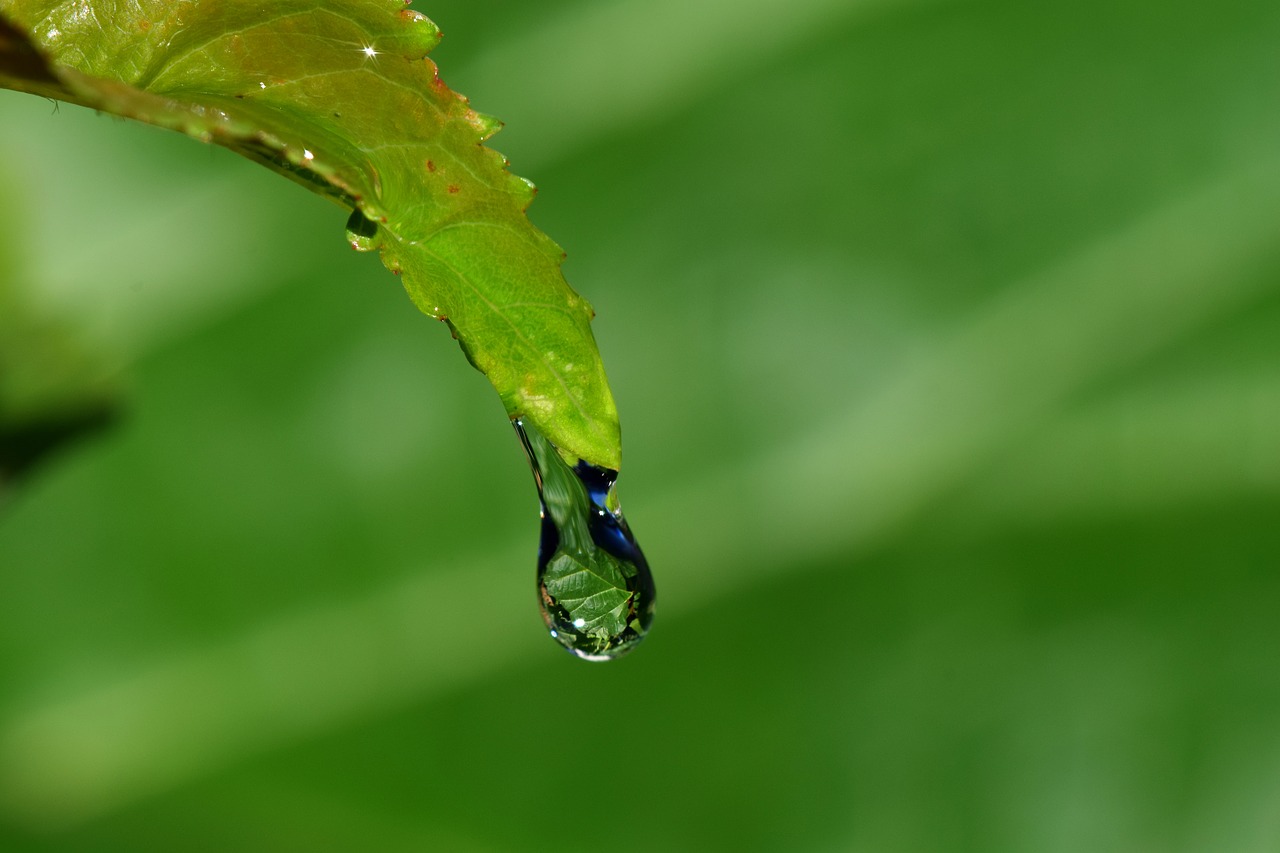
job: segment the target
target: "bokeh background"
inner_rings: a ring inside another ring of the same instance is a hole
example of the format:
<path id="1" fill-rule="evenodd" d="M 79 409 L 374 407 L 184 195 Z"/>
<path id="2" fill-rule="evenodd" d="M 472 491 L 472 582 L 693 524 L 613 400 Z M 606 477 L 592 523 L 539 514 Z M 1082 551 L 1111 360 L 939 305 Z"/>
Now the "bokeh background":
<path id="1" fill-rule="evenodd" d="M 545 636 L 533 600 L 537 498 L 497 397 L 376 261 L 344 246 L 342 211 L 254 165 L 180 137 L 15 93 L 0 93 L 1 256 L 13 305 L 71 331 L 85 388 L 119 387 L 125 409 L 114 427 L 58 456 L 8 492 L 0 523 L 0 848 L 9 851 L 1272 851 L 1280 849 L 1280 4 L 1246 0 L 1192 4 L 1129 0 L 1044 5 L 998 0 L 547 0 L 419 0 L 447 37 L 435 54 L 447 82 L 509 125 L 491 144 L 542 188 L 531 217 L 568 250 L 567 277 L 598 309 L 595 328 L 624 418 L 623 503 L 655 569 L 660 601 L 654 632 L 634 656 L 607 666 L 574 661 Z"/>

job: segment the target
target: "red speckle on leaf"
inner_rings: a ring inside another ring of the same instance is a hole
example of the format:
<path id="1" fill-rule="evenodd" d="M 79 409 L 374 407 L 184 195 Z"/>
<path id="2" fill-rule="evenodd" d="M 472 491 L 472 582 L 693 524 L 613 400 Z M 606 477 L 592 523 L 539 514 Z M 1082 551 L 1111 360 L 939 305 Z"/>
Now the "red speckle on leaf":
<path id="1" fill-rule="evenodd" d="M 447 191 L 451 194 L 456 194 L 460 191 L 460 187 L 457 185 L 451 184 L 447 186 Z"/>
<path id="2" fill-rule="evenodd" d="M 426 167 L 429 172 L 436 172 L 436 166 L 432 160 L 428 159 L 426 162 Z"/>
<path id="3" fill-rule="evenodd" d="M 146 32 L 151 28 L 151 22 L 144 19 L 140 20 L 138 26 L 141 31 Z"/>

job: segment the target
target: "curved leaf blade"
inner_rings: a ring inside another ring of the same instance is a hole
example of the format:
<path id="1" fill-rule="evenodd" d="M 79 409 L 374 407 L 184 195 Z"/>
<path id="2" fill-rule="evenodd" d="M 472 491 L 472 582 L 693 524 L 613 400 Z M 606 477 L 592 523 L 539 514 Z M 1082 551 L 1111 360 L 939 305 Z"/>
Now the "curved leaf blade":
<path id="1" fill-rule="evenodd" d="M 386 0 L 277 0 L 270 4 L 233 0 L 0 0 L 0 84 L 154 124 L 233 149 L 357 212 L 355 247 L 378 250 L 420 310 L 447 323 L 471 362 L 490 379 L 510 415 L 528 418 L 565 452 L 610 469 L 620 468 L 620 442 L 616 410 L 590 326 L 592 307 L 567 285 L 560 270 L 563 251 L 524 216 L 535 194 L 532 185 L 507 171 L 505 158 L 481 144 L 501 127 L 443 84 L 428 53 L 440 39 L 439 29 L 422 15 Z"/>

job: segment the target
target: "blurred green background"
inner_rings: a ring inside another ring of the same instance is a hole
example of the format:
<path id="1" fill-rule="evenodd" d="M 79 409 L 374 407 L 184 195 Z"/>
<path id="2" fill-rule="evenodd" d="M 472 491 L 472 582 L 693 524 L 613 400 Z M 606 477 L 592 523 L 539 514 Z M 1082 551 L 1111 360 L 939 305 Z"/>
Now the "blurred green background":
<path id="1" fill-rule="evenodd" d="M 496 395 L 377 262 L 345 247 L 339 209 L 245 161 L 177 136 L 13 93 L 0 93 L 1 268 L 32 311 L 66 324 L 129 388 L 116 428 L 56 458 L 9 496 L 0 523 L 0 846 L 16 851 L 703 851 L 1272 851 L 1280 849 L 1280 57 L 1280 4 L 1235 0 L 1217 4 L 960 2 L 689 0 L 418 1 L 447 34 L 435 56 L 447 82 L 509 125 L 492 143 L 542 189 L 531 217 L 568 250 L 567 277 L 589 300 L 625 427 L 622 499 L 659 582 L 658 621 L 639 652 L 615 665 L 583 665 L 546 638 L 533 601 L 537 504 L 528 470 Z"/>

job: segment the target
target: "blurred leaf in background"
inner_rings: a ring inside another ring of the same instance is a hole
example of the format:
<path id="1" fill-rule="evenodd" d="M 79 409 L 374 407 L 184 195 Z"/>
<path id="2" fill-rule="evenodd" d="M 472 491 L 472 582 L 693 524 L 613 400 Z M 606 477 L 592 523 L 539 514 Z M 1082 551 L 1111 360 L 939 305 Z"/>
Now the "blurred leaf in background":
<path id="1" fill-rule="evenodd" d="M 509 124 L 494 144 L 543 189 L 533 219 L 570 251 L 567 273 L 600 312 L 595 328 L 628 427 L 623 502 L 664 589 L 654 633 L 632 658 L 597 668 L 571 660 L 543 637 L 532 595 L 537 501 L 501 408 L 468 366 L 439 352 L 442 329 L 416 313 L 377 266 L 349 253 L 327 206 L 221 152 L 21 95 L 0 94 L 0 151 L 20 201 L 32 299 L 131 362 L 132 415 L 107 438 L 57 460 L 12 499 L 0 528 L 0 848 L 18 850 L 591 850 L 604 838 L 622 850 L 1272 850 L 1280 846 L 1280 622 L 1280 53 L 1280 8 L 1245 1 L 1176 10 L 1144 0 L 1044 8 L 993 0 L 796 4 L 784 15 L 762 4 L 561 0 L 513 7 L 443 1 L 423 10 L 447 33 L 435 55 L 449 84 Z M 159 261 L 136 250 L 135 234 L 173 249 Z M 70 222 L 83 240 L 53 244 Z"/>
<path id="2" fill-rule="evenodd" d="M 22 229 L 12 208 L 0 211 L 0 509 L 17 486 L 18 481 L 54 454 L 108 424 L 116 414 L 118 392 L 105 353 L 90 353 L 71 329 L 31 308 L 23 281 L 25 272 L 14 244 L 21 242 Z M 0 186 L 10 184 L 8 176 L 0 173 Z"/>

